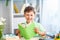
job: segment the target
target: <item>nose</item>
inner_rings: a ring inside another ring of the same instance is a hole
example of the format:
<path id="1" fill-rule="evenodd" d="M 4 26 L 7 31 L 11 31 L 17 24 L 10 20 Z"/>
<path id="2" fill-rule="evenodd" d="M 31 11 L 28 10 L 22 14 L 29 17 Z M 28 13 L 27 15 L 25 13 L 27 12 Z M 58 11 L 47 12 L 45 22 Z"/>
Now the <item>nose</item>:
<path id="1" fill-rule="evenodd" d="M 29 20 L 30 19 L 33 17 L 29 16 Z"/>
<path id="2" fill-rule="evenodd" d="M 33 17 L 29 16 L 28 15 L 28 19 L 31 19 Z"/>

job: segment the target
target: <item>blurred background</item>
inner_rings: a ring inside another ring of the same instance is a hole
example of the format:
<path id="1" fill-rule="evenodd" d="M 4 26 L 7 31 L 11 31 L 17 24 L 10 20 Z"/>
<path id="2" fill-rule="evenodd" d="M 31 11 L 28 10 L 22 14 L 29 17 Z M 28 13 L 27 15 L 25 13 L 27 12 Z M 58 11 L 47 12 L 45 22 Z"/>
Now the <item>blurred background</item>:
<path id="1" fill-rule="evenodd" d="M 46 32 L 48 32 L 54 34 L 58 33 L 60 30 L 60 0 L 7 0 L 9 1 L 5 0 L 0 0 L 0 17 L 6 18 L 6 23 L 4 31 L 4 34 L 14 33 L 14 30 L 17 29 L 18 29 L 18 23 L 25 22 L 25 17 L 24 19 L 23 11 L 25 7 L 29 6 L 29 5 L 34 7 L 36 11 L 36 16 L 34 20 L 37 22 L 41 23 L 46 30 Z M 7 3 L 9 4 L 6 4 Z"/>

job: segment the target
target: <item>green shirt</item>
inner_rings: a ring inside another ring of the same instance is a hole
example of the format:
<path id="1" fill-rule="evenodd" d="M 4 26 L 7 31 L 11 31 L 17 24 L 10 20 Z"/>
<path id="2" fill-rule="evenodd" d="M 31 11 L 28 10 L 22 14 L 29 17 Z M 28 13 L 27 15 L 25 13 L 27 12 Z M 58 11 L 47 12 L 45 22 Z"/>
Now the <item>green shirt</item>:
<path id="1" fill-rule="evenodd" d="M 39 30 L 40 29 L 41 32 L 45 31 L 45 30 L 42 26 L 41 24 L 34 22 L 32 22 L 28 24 L 27 23 L 23 23 L 19 24 L 18 25 L 20 32 L 21 37 L 22 36 L 27 40 L 28 38 L 28 40 L 36 35 L 35 30 L 34 30 L 36 26 Z M 24 28 L 24 26 L 25 26 L 25 27 Z"/>

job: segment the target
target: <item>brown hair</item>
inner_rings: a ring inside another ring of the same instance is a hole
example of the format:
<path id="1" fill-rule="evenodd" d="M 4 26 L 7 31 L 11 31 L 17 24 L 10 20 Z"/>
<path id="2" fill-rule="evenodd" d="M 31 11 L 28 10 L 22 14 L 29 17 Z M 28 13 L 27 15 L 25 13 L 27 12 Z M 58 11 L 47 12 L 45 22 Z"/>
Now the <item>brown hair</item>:
<path id="1" fill-rule="evenodd" d="M 33 7 L 29 6 L 25 8 L 24 13 L 25 14 L 27 12 L 33 11 L 35 15 L 35 11 Z"/>

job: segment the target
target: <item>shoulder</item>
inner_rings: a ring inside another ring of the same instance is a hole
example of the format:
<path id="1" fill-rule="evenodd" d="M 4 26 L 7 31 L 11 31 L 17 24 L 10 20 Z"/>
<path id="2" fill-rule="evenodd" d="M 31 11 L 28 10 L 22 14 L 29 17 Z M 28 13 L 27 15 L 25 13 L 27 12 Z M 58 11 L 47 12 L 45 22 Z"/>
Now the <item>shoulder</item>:
<path id="1" fill-rule="evenodd" d="M 35 27 L 42 28 L 44 26 L 40 23 L 35 22 Z"/>
<path id="2" fill-rule="evenodd" d="M 35 26 L 41 26 L 41 24 L 40 23 L 34 22 L 35 24 Z"/>
<path id="3" fill-rule="evenodd" d="M 35 27 L 39 29 L 41 30 L 39 31 L 46 31 L 43 25 L 40 23 L 35 22 Z"/>
<path id="4" fill-rule="evenodd" d="M 36 26 L 37 25 L 42 26 L 42 24 L 37 22 L 34 22 Z"/>

